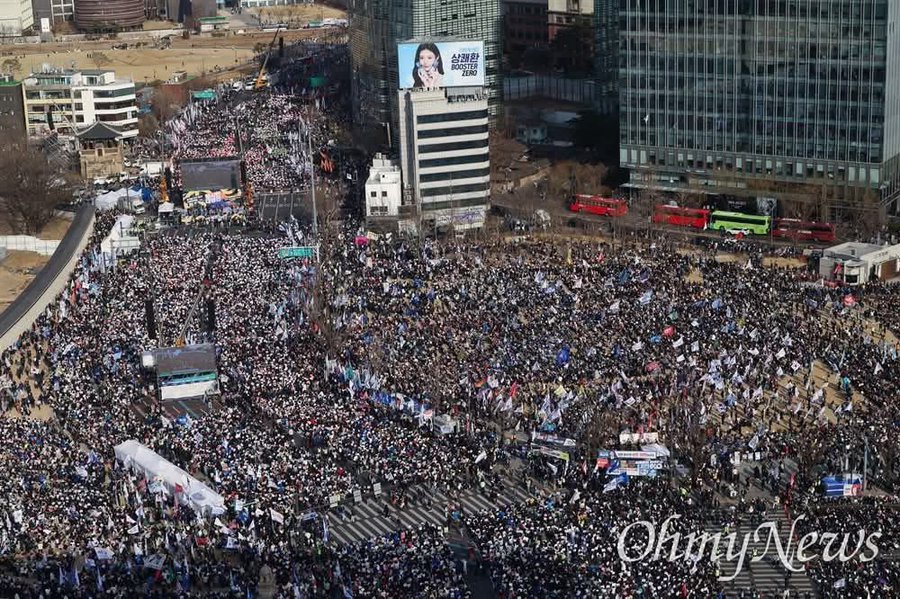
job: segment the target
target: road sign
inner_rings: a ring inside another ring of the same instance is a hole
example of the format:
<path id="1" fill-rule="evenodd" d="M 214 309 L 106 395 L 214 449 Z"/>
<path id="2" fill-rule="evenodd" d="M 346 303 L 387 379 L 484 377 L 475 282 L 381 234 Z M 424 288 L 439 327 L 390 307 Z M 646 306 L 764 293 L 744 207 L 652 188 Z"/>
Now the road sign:
<path id="1" fill-rule="evenodd" d="M 309 258 L 313 258 L 316 254 L 316 248 L 313 246 L 300 246 L 296 247 L 288 247 L 277 249 L 277 255 L 279 259 Z"/>

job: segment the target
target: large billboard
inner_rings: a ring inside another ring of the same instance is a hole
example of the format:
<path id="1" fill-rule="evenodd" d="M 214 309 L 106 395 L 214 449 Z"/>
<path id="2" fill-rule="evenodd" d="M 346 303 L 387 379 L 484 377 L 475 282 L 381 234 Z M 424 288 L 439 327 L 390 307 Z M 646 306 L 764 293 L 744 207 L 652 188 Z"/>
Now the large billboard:
<path id="1" fill-rule="evenodd" d="M 240 161 L 236 159 L 225 159 L 223 160 L 189 161 L 181 161 L 180 166 L 182 177 L 182 187 L 185 192 L 192 191 L 218 191 L 224 189 L 240 189 L 242 184 L 240 174 Z"/>
<path id="2" fill-rule="evenodd" d="M 483 86 L 485 78 L 484 45 L 482 41 L 456 41 L 452 42 L 436 42 L 404 43 L 398 45 L 398 58 L 399 88 L 404 89 L 414 88 L 435 89 L 448 87 Z"/>

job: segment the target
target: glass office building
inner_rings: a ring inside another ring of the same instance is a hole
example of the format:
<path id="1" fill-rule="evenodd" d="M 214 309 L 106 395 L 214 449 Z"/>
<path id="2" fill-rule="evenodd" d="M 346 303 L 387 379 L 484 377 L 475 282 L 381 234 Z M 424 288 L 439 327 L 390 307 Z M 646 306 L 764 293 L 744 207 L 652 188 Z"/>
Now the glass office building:
<path id="1" fill-rule="evenodd" d="M 817 218 L 832 218 L 841 203 L 860 201 L 861 196 L 896 213 L 900 145 L 900 31 L 897 27 L 899 0 L 618 0 L 619 41 L 620 164 L 632 170 L 632 186 L 674 191 L 693 190 L 750 197 L 765 196 L 800 202 L 825 187 L 834 201 L 820 210 Z"/>
<path id="2" fill-rule="evenodd" d="M 399 120 L 398 100 L 397 43 L 412 39 L 433 39 L 450 38 L 483 41 L 485 46 L 485 86 L 492 123 L 496 118 L 501 100 L 502 88 L 500 78 L 502 16 L 499 0 L 349 0 L 350 42 L 353 87 L 352 94 L 354 128 L 382 137 L 383 144 L 390 135 L 390 145 L 396 148 L 399 143 L 397 132 Z"/>

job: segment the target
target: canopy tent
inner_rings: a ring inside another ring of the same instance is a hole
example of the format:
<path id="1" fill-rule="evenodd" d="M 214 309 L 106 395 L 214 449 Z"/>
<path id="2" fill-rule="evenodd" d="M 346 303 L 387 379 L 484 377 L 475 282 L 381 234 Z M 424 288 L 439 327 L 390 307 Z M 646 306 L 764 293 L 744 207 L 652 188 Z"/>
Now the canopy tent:
<path id="1" fill-rule="evenodd" d="M 146 203 L 152 201 L 152 189 L 136 185 L 130 188 L 126 187 L 98 195 L 95 200 L 95 205 L 98 210 L 108 210 L 115 209 L 118 205 L 118 200 L 123 197 L 129 197 L 135 199 L 139 199 Z"/>
<path id="2" fill-rule="evenodd" d="M 124 466 L 144 475 L 150 481 L 158 481 L 163 492 L 176 496 L 179 502 L 190 506 L 199 514 L 206 516 L 215 516 L 225 512 L 224 498 L 205 484 L 190 475 L 185 471 L 166 460 L 150 449 L 135 440 L 128 440 L 114 447 L 115 456 Z M 177 490 L 175 486 L 180 486 L 182 490 Z"/>
<path id="3" fill-rule="evenodd" d="M 131 195 L 131 191 L 126 188 L 107 192 L 97 196 L 95 200 L 95 205 L 98 210 L 111 210 L 117 208 L 119 198 Z"/>
<path id="4" fill-rule="evenodd" d="M 108 236 L 101 241 L 100 248 L 101 253 L 107 255 L 110 259 L 114 260 L 121 254 L 127 253 L 136 250 L 140 247 L 140 241 L 138 237 L 130 233 L 135 219 L 133 215 L 120 215 L 117 220 Z"/>

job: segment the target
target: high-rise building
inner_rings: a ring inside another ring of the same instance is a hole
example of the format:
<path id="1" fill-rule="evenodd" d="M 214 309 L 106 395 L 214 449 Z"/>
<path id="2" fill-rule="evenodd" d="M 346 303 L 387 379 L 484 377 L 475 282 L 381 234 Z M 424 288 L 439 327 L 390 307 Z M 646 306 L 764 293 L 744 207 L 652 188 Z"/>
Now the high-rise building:
<path id="1" fill-rule="evenodd" d="M 528 51 L 547 49 L 549 45 L 548 24 L 548 0 L 503 0 L 502 5 L 504 24 L 504 41 L 503 48 L 508 57 L 510 66 L 518 67 Z"/>
<path id="2" fill-rule="evenodd" d="M 34 17 L 32 4 L 31 0 L 0 0 L 0 33 L 4 36 L 21 36 L 26 31 L 30 29 L 34 23 Z"/>
<path id="3" fill-rule="evenodd" d="M 676 192 L 700 192 L 762 199 L 777 198 L 816 219 L 838 219 L 843 209 L 896 207 L 900 184 L 900 31 L 897 27 L 900 5 L 896 0 L 619 0 L 620 164 L 631 170 L 631 186 Z"/>
<path id="4" fill-rule="evenodd" d="M 483 88 L 460 88 L 442 89 L 405 89 L 397 92 L 400 110 L 399 136 L 404 198 L 404 204 L 417 206 L 425 230 L 452 226 L 459 230 L 483 226 L 490 200 L 490 169 L 488 123 L 488 101 Z"/>
<path id="5" fill-rule="evenodd" d="M 485 85 L 491 118 L 497 117 L 502 91 L 500 78 L 501 42 L 502 19 L 499 0 L 350 0 L 348 4 L 352 78 L 353 125 L 359 131 L 366 131 L 369 140 L 378 135 L 380 143 L 397 147 L 399 112 L 396 92 L 398 88 L 397 43 L 413 38 L 422 39 L 455 37 L 467 40 L 484 41 L 486 74 Z"/>
<path id="6" fill-rule="evenodd" d="M 599 90 L 597 108 L 602 114 L 613 114 L 618 108 L 618 49 L 619 23 L 618 14 L 619 0 L 594 0 L 594 16 L 595 38 L 594 68 L 596 80 Z"/>

